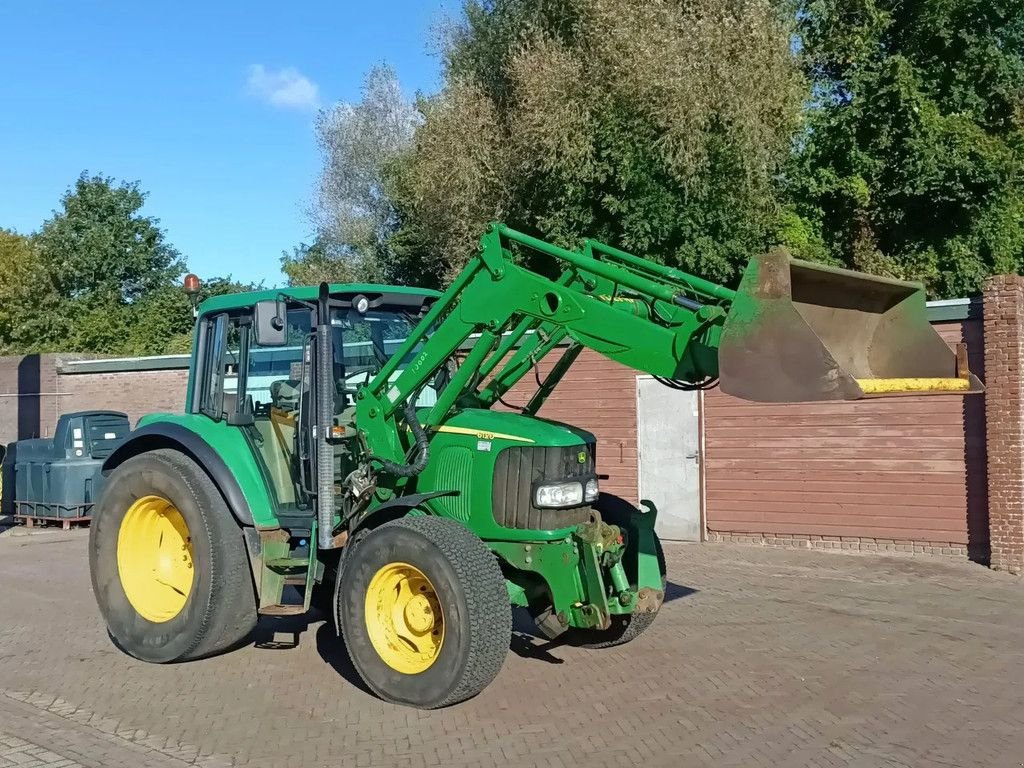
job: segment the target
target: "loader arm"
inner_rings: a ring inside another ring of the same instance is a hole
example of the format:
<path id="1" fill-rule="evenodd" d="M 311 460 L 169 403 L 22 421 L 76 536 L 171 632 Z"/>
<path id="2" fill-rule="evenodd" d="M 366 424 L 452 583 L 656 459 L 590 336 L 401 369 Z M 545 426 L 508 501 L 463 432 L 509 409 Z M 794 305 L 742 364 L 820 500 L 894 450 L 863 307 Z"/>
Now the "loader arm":
<path id="1" fill-rule="evenodd" d="M 681 387 L 701 387 L 722 378 L 722 390 L 756 401 L 792 401 L 859 398 L 869 395 L 978 391 L 981 386 L 928 324 L 922 286 L 801 262 L 777 251 L 751 260 L 737 291 L 589 239 L 578 252 L 564 249 L 498 224 L 490 224 L 477 253 L 372 381 L 357 395 L 358 425 L 373 455 L 400 462 L 409 449 L 405 428 L 398 428 L 404 406 L 457 354 L 462 361 L 422 420 L 427 429 L 441 425 L 454 406 L 490 408 L 544 357 L 568 341 L 568 346 L 524 410 L 535 414 L 584 346 L 616 362 Z M 526 267 L 515 256 L 525 249 L 549 257 L 562 271 L 555 280 Z"/>
<path id="2" fill-rule="evenodd" d="M 427 430 L 440 424 L 456 402 L 489 408 L 539 360 L 567 339 L 576 347 L 588 347 L 625 366 L 671 380 L 700 381 L 717 376 L 717 345 L 726 311 L 716 304 L 702 304 L 692 297 L 693 289 L 669 278 L 645 274 L 627 265 L 558 247 L 494 223 L 483 236 L 478 253 L 359 396 L 357 422 L 375 456 L 401 461 L 407 449 L 397 422 L 405 404 L 457 353 L 464 355 L 460 365 L 422 421 Z M 556 281 L 516 263 L 512 249 L 517 245 L 547 255 L 566 266 Z M 477 390 L 486 375 L 499 370 L 482 392 Z M 401 360 L 408 360 L 400 374 L 395 375 Z"/>

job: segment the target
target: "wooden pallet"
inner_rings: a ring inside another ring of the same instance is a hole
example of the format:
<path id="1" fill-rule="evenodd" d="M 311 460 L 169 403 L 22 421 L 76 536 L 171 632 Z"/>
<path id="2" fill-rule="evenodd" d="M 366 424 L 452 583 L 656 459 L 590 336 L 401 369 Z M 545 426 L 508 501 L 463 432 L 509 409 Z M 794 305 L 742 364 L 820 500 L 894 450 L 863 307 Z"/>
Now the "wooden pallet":
<path id="1" fill-rule="evenodd" d="M 42 512 L 41 507 L 47 511 L 51 511 L 47 505 L 31 505 L 33 509 L 31 513 L 17 510 L 13 516 L 15 520 L 23 523 L 26 528 L 43 527 L 50 525 L 60 524 L 63 530 L 67 531 L 74 527 L 84 527 L 91 521 L 91 514 L 80 514 L 68 517 L 56 516 L 49 514 L 37 513 L 36 509 Z M 22 510 L 30 505 L 26 502 L 15 502 L 15 509 Z M 70 509 L 80 513 L 88 510 L 79 507 Z"/>
<path id="2" fill-rule="evenodd" d="M 74 527 L 84 527 L 90 522 L 91 516 L 69 518 L 45 517 L 22 515 L 14 515 L 15 520 L 20 521 L 24 524 L 26 528 L 41 527 L 58 523 L 62 525 L 62 529 L 66 531 Z"/>

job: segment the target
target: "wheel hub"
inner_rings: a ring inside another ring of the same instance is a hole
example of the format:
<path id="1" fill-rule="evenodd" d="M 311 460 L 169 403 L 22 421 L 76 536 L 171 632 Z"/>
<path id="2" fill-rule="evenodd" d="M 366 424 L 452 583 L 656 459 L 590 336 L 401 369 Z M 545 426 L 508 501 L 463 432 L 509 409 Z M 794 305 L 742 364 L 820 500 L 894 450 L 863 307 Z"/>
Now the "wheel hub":
<path id="1" fill-rule="evenodd" d="M 190 533 L 186 522 L 172 502 L 160 496 L 151 495 L 140 498 L 131 505 L 123 518 L 118 532 L 117 553 L 118 574 L 126 597 L 134 609 L 144 618 L 156 624 L 171 620 L 185 608 L 194 580 L 193 555 Z"/>
<path id="2" fill-rule="evenodd" d="M 371 643 L 382 660 L 391 668 L 405 674 L 417 674 L 430 668 L 439 655 L 444 639 L 444 619 L 436 591 L 424 573 L 410 563 L 389 563 L 379 569 L 368 585 L 365 603 L 365 621 Z"/>

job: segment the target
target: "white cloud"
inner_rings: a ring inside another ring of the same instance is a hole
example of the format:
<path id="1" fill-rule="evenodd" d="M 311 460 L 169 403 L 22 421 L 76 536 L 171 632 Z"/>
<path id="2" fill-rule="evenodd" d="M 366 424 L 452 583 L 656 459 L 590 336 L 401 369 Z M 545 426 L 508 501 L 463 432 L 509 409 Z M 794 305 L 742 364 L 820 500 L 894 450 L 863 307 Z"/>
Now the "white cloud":
<path id="1" fill-rule="evenodd" d="M 249 94 L 275 107 L 304 110 L 317 108 L 319 104 L 319 86 L 293 67 L 287 67 L 277 70 L 268 68 L 261 64 L 255 64 L 249 66 L 246 87 Z"/>

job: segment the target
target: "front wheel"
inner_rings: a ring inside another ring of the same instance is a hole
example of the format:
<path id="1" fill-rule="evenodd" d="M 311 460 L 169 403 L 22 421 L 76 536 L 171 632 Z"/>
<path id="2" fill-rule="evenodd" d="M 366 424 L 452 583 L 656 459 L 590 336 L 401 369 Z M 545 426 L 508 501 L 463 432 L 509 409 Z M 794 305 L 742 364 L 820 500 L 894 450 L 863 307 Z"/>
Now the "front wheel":
<path id="1" fill-rule="evenodd" d="M 476 695 L 498 675 L 507 654 L 511 635 L 511 610 L 504 578 L 495 557 L 481 540 L 457 522 L 435 517 L 407 517 L 385 524 L 357 542 L 344 559 L 338 598 L 338 610 L 342 634 L 353 664 L 368 687 L 384 700 L 425 708 L 445 707 Z"/>
<path id="2" fill-rule="evenodd" d="M 242 534 L 216 485 L 196 463 L 174 450 L 155 450 L 132 457 L 112 471 L 94 514 L 90 532 L 89 559 L 94 593 L 112 639 L 121 649 L 141 660 L 160 663 L 195 659 L 224 651 L 243 640 L 257 623 L 255 597 Z"/>

